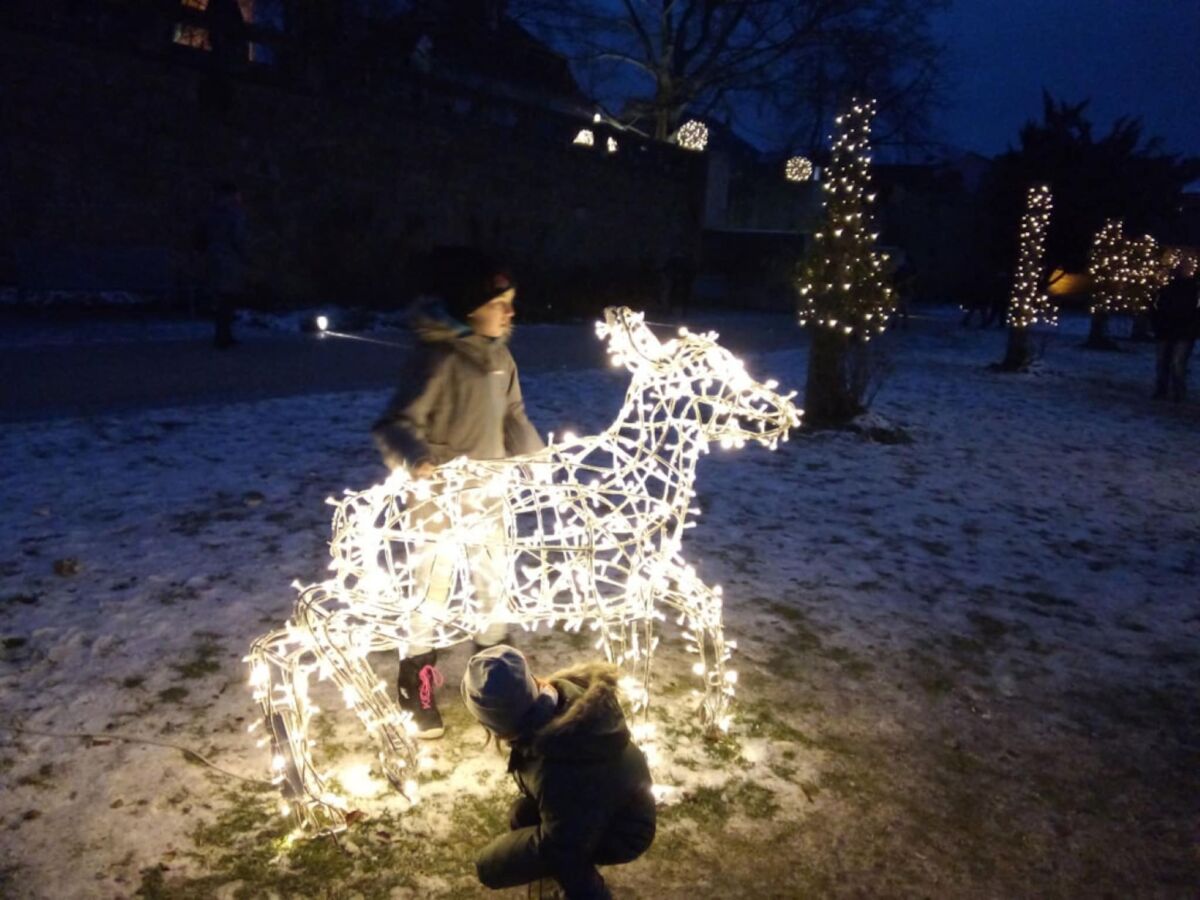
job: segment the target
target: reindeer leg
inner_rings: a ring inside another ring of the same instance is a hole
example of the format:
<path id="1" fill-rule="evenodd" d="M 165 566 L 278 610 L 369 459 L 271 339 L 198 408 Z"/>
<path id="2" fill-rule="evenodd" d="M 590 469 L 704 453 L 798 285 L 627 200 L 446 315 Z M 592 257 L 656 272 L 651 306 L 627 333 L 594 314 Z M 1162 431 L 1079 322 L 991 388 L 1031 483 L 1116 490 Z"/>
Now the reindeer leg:
<path id="1" fill-rule="evenodd" d="M 726 664 L 735 645 L 725 641 L 723 633 L 723 603 L 720 590 L 708 587 L 694 573 L 689 566 L 680 570 L 672 581 L 672 587 L 662 593 L 663 602 L 680 612 L 680 621 L 685 627 L 685 637 L 689 643 L 689 649 L 698 655 L 698 661 L 693 664 L 693 672 L 703 679 L 704 688 L 698 710 L 701 724 L 715 734 L 727 731 L 729 724 L 728 708 L 734 693 L 736 674 L 727 670 Z"/>
<path id="2" fill-rule="evenodd" d="M 257 639 L 252 646 L 248 657 L 251 667 L 250 683 L 262 711 L 266 734 L 260 740 L 260 744 L 270 744 L 273 779 L 281 788 L 283 815 L 294 815 L 300 827 L 321 830 L 345 826 L 345 809 L 326 801 L 331 799 L 322 779 L 315 769 L 308 748 L 307 734 L 311 711 L 306 701 L 309 675 L 317 665 L 313 644 L 298 630 L 290 627 L 271 632 Z"/>
<path id="3" fill-rule="evenodd" d="M 339 689 L 346 704 L 355 711 L 364 727 L 376 742 L 382 769 L 392 786 L 411 800 L 415 800 L 418 754 L 410 715 L 401 711 L 391 696 L 386 682 L 382 681 L 368 663 L 368 652 L 393 649 L 400 643 L 396 634 L 382 631 L 376 624 L 358 620 L 349 609 L 327 609 L 325 593 L 319 587 L 309 591 L 300 603 L 297 618 L 314 640 L 314 649 L 322 665 L 322 674 L 328 674 Z"/>

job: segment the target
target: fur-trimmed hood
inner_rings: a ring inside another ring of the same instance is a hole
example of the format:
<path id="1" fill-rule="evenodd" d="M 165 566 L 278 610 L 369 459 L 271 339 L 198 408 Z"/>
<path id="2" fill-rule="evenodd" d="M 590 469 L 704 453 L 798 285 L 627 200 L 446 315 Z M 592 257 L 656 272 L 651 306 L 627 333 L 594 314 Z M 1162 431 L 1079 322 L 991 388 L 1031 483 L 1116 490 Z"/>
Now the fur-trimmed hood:
<path id="1" fill-rule="evenodd" d="M 559 704 L 553 717 L 533 733 L 527 744 L 532 751 L 550 758 L 572 758 L 580 761 L 605 759 L 620 753 L 629 742 L 630 736 L 620 704 L 617 667 L 604 663 L 589 663 L 572 667 L 553 674 L 548 680 L 559 693 Z"/>
<path id="2" fill-rule="evenodd" d="M 421 296 L 413 304 L 408 313 L 408 326 L 423 345 L 437 347 L 459 354 L 486 372 L 496 368 L 510 358 L 506 338 L 490 338 L 475 334 L 470 327 L 454 318 L 448 313 L 443 303 L 437 297 Z"/>

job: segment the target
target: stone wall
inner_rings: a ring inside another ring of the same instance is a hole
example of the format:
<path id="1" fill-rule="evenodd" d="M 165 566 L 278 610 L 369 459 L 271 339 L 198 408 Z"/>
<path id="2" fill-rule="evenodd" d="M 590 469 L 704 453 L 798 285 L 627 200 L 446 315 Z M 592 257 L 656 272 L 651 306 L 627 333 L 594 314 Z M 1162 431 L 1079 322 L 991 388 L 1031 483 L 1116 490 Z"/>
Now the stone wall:
<path id="1" fill-rule="evenodd" d="M 661 272 L 668 259 L 697 252 L 703 195 L 704 157 L 617 134 L 617 153 L 606 152 L 607 132 L 575 119 L 410 76 L 346 90 L 334 83 L 318 89 L 287 81 L 278 71 L 254 68 L 233 74 L 216 70 L 201 51 L 169 46 L 156 53 L 114 48 L 56 31 L 0 24 L 0 252 L 12 281 L 18 253 L 53 254 L 55 247 L 159 250 L 171 258 L 172 291 L 184 294 L 197 279 L 191 246 L 215 182 L 231 178 L 241 185 L 252 225 L 256 289 L 263 303 L 392 303 L 403 288 L 402 269 L 408 255 L 437 243 L 474 241 L 511 258 L 534 301 L 562 309 L 639 295 L 642 302 L 661 291 Z M 580 127 L 597 128 L 594 148 L 575 147 L 571 141 Z"/>

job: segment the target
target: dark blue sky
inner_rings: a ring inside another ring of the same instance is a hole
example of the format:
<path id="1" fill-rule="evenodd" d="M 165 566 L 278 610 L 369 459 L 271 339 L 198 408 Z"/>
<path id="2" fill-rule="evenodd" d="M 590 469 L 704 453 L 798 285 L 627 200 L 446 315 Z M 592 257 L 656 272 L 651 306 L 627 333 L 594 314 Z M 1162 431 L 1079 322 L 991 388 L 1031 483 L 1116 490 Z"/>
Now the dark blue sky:
<path id="1" fill-rule="evenodd" d="M 1118 115 L 1141 116 L 1148 136 L 1162 136 L 1169 152 L 1200 155 L 1200 0 L 954 0 L 951 8 L 937 18 L 938 35 L 947 43 L 947 107 L 938 117 L 940 136 L 949 144 L 991 155 L 1016 142 L 1019 127 L 1029 118 L 1040 118 L 1042 86 L 1059 98 L 1073 101 L 1091 97 L 1090 118 L 1101 135 Z"/>

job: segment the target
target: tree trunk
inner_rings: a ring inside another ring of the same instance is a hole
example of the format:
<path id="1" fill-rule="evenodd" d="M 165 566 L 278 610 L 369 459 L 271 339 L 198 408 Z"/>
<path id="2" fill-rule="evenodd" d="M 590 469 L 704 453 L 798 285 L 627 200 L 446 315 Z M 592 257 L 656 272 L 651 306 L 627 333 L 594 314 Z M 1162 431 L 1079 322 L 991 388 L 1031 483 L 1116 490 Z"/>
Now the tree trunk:
<path id="1" fill-rule="evenodd" d="M 998 367 L 1001 371 L 1016 372 L 1025 370 L 1031 361 L 1031 354 L 1028 329 L 1010 325 L 1008 329 L 1008 339 L 1005 358 Z"/>
<path id="2" fill-rule="evenodd" d="M 816 427 L 834 427 L 846 424 L 862 411 L 861 398 L 854 395 L 849 379 L 847 361 L 849 342 L 844 334 L 821 327 L 812 329 L 806 385 L 804 423 Z"/>
<path id="3" fill-rule="evenodd" d="M 1090 349 L 1110 351 L 1119 349 L 1118 344 L 1108 334 L 1109 315 L 1107 311 L 1097 309 L 1091 316 L 1089 334 L 1083 346 Z"/>

